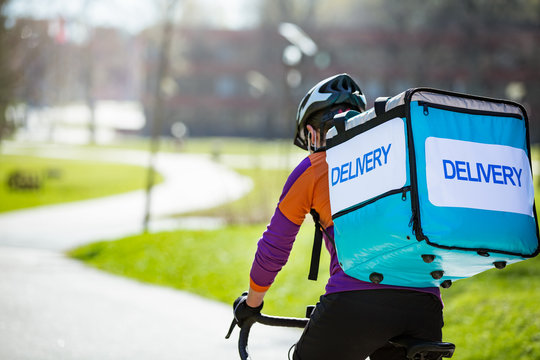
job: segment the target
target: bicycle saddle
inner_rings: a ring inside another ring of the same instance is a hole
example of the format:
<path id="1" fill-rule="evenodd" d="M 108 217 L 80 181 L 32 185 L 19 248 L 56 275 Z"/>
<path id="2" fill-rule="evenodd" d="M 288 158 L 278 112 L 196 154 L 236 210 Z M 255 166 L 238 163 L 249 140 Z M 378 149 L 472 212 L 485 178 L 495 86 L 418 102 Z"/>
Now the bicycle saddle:
<path id="1" fill-rule="evenodd" d="M 412 360 L 439 360 L 443 357 L 448 358 L 452 357 L 455 349 L 455 345 L 451 343 L 445 342 L 430 341 L 416 338 L 409 336 L 400 336 L 389 340 L 394 346 L 406 348 L 407 357 Z"/>

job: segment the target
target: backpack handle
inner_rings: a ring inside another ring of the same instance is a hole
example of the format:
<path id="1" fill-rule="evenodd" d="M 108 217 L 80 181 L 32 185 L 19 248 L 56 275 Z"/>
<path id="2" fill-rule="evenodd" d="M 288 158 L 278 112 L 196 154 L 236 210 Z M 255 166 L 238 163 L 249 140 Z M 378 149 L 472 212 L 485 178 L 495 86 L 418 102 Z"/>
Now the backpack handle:
<path id="1" fill-rule="evenodd" d="M 376 116 L 380 116 L 384 114 L 386 111 L 386 103 L 388 102 L 389 98 L 390 97 L 379 97 L 375 100 L 374 107 L 376 115 Z"/>

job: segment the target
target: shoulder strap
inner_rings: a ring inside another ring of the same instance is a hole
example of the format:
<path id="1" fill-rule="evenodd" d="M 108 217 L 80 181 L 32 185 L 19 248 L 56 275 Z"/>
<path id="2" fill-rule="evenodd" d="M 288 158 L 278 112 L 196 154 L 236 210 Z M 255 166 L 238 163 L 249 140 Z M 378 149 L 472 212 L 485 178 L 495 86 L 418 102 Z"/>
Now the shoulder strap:
<path id="1" fill-rule="evenodd" d="M 310 268 L 309 272 L 308 279 L 316 281 L 317 280 L 320 261 L 320 256 L 321 252 L 323 235 L 323 231 L 332 244 L 335 246 L 333 240 L 322 226 L 320 223 L 320 217 L 318 213 L 313 209 L 311 209 L 310 214 L 312 215 L 315 225 L 315 230 L 314 239 L 311 258 Z"/>

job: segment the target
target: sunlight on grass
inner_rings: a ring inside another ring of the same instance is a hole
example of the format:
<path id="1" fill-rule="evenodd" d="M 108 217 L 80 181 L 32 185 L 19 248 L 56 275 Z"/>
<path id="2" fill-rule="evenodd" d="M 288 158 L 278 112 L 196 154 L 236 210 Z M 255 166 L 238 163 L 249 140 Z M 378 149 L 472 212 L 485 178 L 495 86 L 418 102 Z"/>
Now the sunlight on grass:
<path id="1" fill-rule="evenodd" d="M 103 270 L 144 281 L 189 291 L 230 304 L 243 291 L 248 288 L 248 276 L 257 241 L 265 227 L 261 225 L 230 226 L 221 230 L 209 231 L 179 231 L 131 237 L 111 242 L 102 242 L 88 245 L 72 251 L 70 255 Z M 459 360 L 516 359 L 537 360 L 540 355 L 540 309 L 539 305 L 540 293 L 540 258 L 509 266 L 506 270 L 492 270 L 469 279 L 456 282 L 451 288 L 443 291 L 445 306 L 445 316 L 444 339 L 456 343 L 458 350 L 454 358 Z M 276 315 L 303 316 L 306 304 L 315 304 L 322 293 L 328 277 L 328 255 L 324 252 L 317 283 L 307 280 L 313 232 L 309 220 L 303 227 L 295 244 L 288 263 L 278 275 L 265 300 L 265 312 Z"/>
<path id="2" fill-rule="evenodd" d="M 455 343 L 457 347 L 455 359 L 527 359 L 531 360 L 540 358 L 540 279 L 540 258 L 535 258 L 527 261 L 512 265 L 503 271 L 494 269 L 476 276 L 470 279 L 458 281 L 449 289 L 443 292 L 446 306 L 445 311 L 445 326 L 443 332 L 446 339 Z"/>
<path id="3" fill-rule="evenodd" d="M 243 291 L 248 288 L 248 275 L 258 239 L 264 229 L 264 225 L 232 226 L 217 231 L 179 231 L 131 237 L 116 241 L 91 244 L 72 251 L 70 255 L 103 270 L 144 281 L 189 291 L 230 304 Z M 458 349 L 454 358 L 458 360 L 511 359 L 537 360 L 540 356 L 540 309 L 539 305 L 540 293 L 540 258 L 512 265 L 504 270 L 492 270 L 469 279 L 456 282 L 451 288 L 443 291 L 445 303 L 445 316 L 444 339 L 455 343 Z M 278 275 L 265 300 L 265 313 L 289 316 L 303 316 L 306 304 L 315 304 L 322 293 L 328 277 L 328 255 L 324 252 L 317 282 L 307 281 L 312 240 L 312 227 L 307 224 L 302 229 L 293 249 L 289 262 Z"/>
<path id="4" fill-rule="evenodd" d="M 146 179 L 147 169 L 138 166 L 87 161 L 59 159 L 50 159 L 26 156 L 2 155 L 0 163 L 0 178 L 3 182 L 0 186 L 0 212 L 37 206 L 55 204 L 101 197 L 135 190 L 144 188 Z M 18 171 L 26 180 L 39 185 L 37 189 L 11 189 L 8 185 L 9 177 L 14 175 Z M 158 174 L 157 178 L 158 182 L 163 181 L 162 177 Z"/>
<path id="5" fill-rule="evenodd" d="M 169 137 L 160 139 L 160 151 L 166 152 L 195 153 L 201 153 L 217 155 L 222 154 L 243 154 L 255 155 L 268 154 L 278 154 L 286 151 L 291 153 L 303 151 L 298 148 L 293 147 L 291 140 L 274 140 L 251 138 L 218 137 L 188 138 L 181 142 Z M 138 138 L 126 138 L 116 143 L 108 145 L 101 145 L 98 147 L 143 150 L 147 150 L 150 148 L 149 139 L 136 137 Z M 95 148 L 95 145 L 88 145 L 89 148 Z"/>
<path id="6" fill-rule="evenodd" d="M 149 282 L 185 290 L 224 302 L 230 303 L 249 286 L 249 272 L 256 248 L 257 241 L 266 227 L 260 224 L 245 226 L 230 226 L 222 230 L 208 231 L 179 231 L 140 235 L 110 242 L 100 242 L 81 247 L 70 252 L 71 256 L 103 270 Z M 278 276 L 266 300 L 265 310 L 270 313 L 293 316 L 303 316 L 306 305 L 315 303 L 323 291 L 328 277 L 328 256 L 323 254 L 318 282 L 307 281 L 312 240 L 312 227 L 306 226 L 300 234 L 287 265 Z"/>
<path id="7" fill-rule="evenodd" d="M 192 292 L 230 304 L 243 291 L 247 289 L 249 272 L 258 240 L 265 228 L 289 170 L 285 171 L 254 169 L 245 169 L 241 173 L 254 179 L 255 191 L 234 203 L 199 213 L 212 216 L 228 216 L 231 222 L 245 224 L 228 226 L 220 230 L 204 231 L 178 231 L 136 236 L 109 242 L 91 244 L 71 251 L 70 255 L 98 268 L 132 278 Z M 453 359 L 460 360 L 510 359 L 531 360 L 540 360 L 540 257 L 509 266 L 503 270 L 491 270 L 468 279 L 458 281 L 449 289 L 442 290 L 445 307 L 444 339 L 456 343 L 457 349 Z M 313 234 L 313 224 L 309 219 L 299 233 L 288 263 L 278 275 L 265 300 L 265 313 L 288 316 L 303 316 L 306 305 L 315 304 L 322 293 L 328 277 L 328 255 L 324 250 L 318 282 L 307 281 Z M 532 158 L 538 159 L 539 153 L 535 147 Z M 248 214 L 262 214 L 249 220 Z"/>

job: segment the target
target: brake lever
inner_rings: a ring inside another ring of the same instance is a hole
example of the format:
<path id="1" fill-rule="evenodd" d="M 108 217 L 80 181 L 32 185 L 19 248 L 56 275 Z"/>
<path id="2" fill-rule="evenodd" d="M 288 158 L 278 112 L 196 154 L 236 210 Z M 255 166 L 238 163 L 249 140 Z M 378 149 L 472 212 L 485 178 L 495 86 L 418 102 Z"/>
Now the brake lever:
<path id="1" fill-rule="evenodd" d="M 235 327 L 238 323 L 239 322 L 235 319 L 237 318 L 233 318 L 233 319 L 227 334 L 225 337 L 225 339 L 229 339 Z"/>

